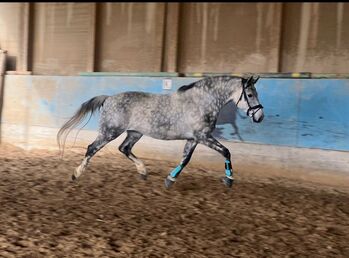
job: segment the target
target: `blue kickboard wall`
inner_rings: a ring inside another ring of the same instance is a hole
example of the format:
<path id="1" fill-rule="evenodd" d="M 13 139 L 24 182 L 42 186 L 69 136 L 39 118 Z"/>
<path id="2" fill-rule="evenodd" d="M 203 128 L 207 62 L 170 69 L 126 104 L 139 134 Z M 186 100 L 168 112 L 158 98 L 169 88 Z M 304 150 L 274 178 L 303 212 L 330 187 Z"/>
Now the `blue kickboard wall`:
<path id="1" fill-rule="evenodd" d="M 224 107 L 220 114 L 214 134 L 217 138 L 232 141 L 240 141 L 265 144 L 349 151 L 349 80 L 343 79 L 271 79 L 261 78 L 256 85 L 260 101 L 264 107 L 265 118 L 263 122 L 259 124 L 254 123 L 241 111 L 237 111 L 236 107 L 231 103 Z M 58 128 L 77 110 L 82 103 L 97 95 L 112 95 L 126 91 L 141 91 L 164 94 L 173 92 L 183 85 L 199 80 L 201 78 L 173 77 L 169 78 L 159 77 L 72 76 L 26 76 L 6 75 L 5 80 L 5 109 L 11 109 L 19 101 L 16 92 L 27 92 L 21 102 L 26 101 L 26 106 L 29 118 L 16 122 L 39 126 Z M 93 130 L 98 129 L 98 116 L 94 116 L 84 129 Z M 172 88 L 168 90 L 163 89 L 164 80 L 171 80 Z M 14 123 L 8 116 L 4 115 L 2 123 Z"/>

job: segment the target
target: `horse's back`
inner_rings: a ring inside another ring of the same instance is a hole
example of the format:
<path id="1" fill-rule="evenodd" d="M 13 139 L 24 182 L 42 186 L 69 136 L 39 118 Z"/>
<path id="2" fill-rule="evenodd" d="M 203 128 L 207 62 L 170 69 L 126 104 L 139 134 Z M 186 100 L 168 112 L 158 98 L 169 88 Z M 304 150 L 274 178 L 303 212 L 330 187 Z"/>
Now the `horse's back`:
<path id="1" fill-rule="evenodd" d="M 157 98 L 157 94 L 148 93 L 144 92 L 131 91 L 127 92 L 124 92 L 111 96 L 107 99 L 105 104 L 106 108 L 121 109 L 131 109 L 138 105 L 142 105 L 149 101 L 151 101 Z"/>
<path id="2" fill-rule="evenodd" d="M 175 137 L 178 137 L 183 134 L 183 106 L 176 94 L 158 94 L 139 92 L 127 92 L 115 95 L 109 98 L 106 104 L 106 111 L 104 116 L 108 117 L 114 124 L 118 123 L 126 130 L 133 130 L 152 137 L 160 139 L 167 139 Z"/>
<path id="3" fill-rule="evenodd" d="M 147 123 L 147 121 L 151 120 L 155 113 L 161 112 L 163 109 L 163 107 L 168 107 L 170 95 L 148 93 L 144 92 L 135 92 L 130 91 L 121 93 L 108 97 L 105 102 L 102 109 L 102 123 L 107 121 L 115 126 L 122 126 L 126 128 L 129 124 L 134 125 L 134 124 Z"/>

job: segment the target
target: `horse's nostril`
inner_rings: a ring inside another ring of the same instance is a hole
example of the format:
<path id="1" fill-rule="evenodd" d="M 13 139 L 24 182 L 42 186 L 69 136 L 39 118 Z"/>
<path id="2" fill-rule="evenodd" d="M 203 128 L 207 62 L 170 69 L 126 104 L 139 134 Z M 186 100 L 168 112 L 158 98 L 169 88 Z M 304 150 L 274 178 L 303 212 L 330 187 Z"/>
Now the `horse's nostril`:
<path id="1" fill-rule="evenodd" d="M 259 123 L 263 120 L 264 116 L 265 115 L 261 115 L 258 119 L 255 119 L 253 120 L 257 123 Z"/>
<path id="2" fill-rule="evenodd" d="M 264 119 L 264 115 L 262 115 L 258 120 L 258 122 L 260 122 Z"/>

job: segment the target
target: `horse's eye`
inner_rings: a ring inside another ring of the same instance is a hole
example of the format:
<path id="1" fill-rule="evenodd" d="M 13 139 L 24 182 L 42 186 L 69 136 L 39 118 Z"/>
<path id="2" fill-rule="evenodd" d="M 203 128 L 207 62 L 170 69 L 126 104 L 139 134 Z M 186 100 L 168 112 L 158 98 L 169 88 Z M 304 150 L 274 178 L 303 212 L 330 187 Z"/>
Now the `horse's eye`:
<path id="1" fill-rule="evenodd" d="M 252 94 L 248 94 L 248 96 L 250 99 L 253 95 Z"/>

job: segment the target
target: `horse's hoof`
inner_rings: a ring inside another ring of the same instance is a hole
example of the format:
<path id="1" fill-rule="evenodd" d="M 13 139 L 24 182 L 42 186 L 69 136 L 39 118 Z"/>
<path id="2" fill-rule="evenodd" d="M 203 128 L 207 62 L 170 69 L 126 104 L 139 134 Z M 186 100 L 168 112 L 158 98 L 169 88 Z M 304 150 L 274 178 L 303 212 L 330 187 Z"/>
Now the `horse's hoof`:
<path id="1" fill-rule="evenodd" d="M 222 177 L 222 178 L 221 180 L 226 187 L 231 188 L 233 184 L 234 181 L 235 180 L 227 177 Z"/>
<path id="2" fill-rule="evenodd" d="M 146 179 L 147 181 L 147 174 L 139 174 L 141 179 L 145 181 Z"/>
<path id="3" fill-rule="evenodd" d="M 165 180 L 165 187 L 168 189 L 176 182 L 172 180 L 167 177 Z"/>
<path id="4" fill-rule="evenodd" d="M 77 178 L 73 173 L 72 177 L 72 181 L 78 180 L 77 179 Z"/>

